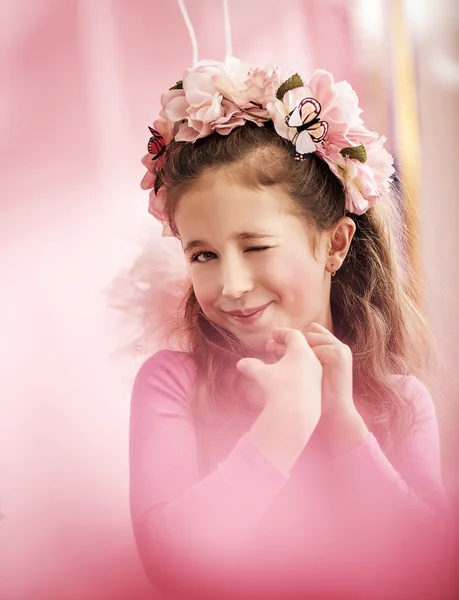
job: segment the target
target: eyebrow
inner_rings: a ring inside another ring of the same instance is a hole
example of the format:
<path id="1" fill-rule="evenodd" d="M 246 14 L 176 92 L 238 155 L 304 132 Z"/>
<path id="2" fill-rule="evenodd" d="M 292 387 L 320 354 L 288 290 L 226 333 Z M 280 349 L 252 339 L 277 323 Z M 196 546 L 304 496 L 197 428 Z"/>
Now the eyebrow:
<path id="1" fill-rule="evenodd" d="M 279 236 L 265 233 L 247 232 L 238 232 L 233 234 L 230 239 L 239 241 L 244 240 L 259 240 L 269 238 L 274 238 Z M 186 253 L 198 247 L 204 246 L 208 244 L 208 243 L 202 240 L 195 240 L 188 242 L 184 248 L 184 252 Z"/>

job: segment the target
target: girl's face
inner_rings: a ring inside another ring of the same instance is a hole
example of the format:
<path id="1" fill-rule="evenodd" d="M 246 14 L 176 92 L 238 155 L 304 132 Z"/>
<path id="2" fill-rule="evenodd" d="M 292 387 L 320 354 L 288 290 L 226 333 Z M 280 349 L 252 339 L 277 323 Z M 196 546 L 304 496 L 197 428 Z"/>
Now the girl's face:
<path id="1" fill-rule="evenodd" d="M 327 250 L 324 235 L 316 256 L 313 254 L 311 230 L 304 220 L 288 212 L 289 197 L 274 188 L 250 189 L 231 178 L 220 175 L 188 191 L 181 199 L 175 215 L 175 221 L 189 265 L 194 292 L 203 311 L 209 320 L 231 332 L 248 348 L 260 356 L 264 354 L 266 342 L 270 339 L 273 328 L 278 326 L 302 329 L 314 321 L 332 329 L 330 306 L 330 275 L 326 269 Z M 265 309 L 253 317 L 248 318 L 231 316 L 230 311 L 249 311 L 265 305 Z"/>

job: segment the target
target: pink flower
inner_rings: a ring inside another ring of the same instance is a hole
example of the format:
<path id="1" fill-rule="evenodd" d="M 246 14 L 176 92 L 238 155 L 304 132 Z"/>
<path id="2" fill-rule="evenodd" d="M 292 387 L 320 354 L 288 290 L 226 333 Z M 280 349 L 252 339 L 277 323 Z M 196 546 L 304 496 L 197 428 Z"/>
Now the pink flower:
<path id="1" fill-rule="evenodd" d="M 156 178 L 153 170 L 154 168 L 154 164 L 152 159 L 152 155 L 146 154 L 141 161 L 144 166 L 147 167 L 147 171 L 144 176 L 141 182 L 141 188 L 144 190 L 153 189 Z"/>
<path id="2" fill-rule="evenodd" d="M 151 191 L 149 195 L 149 205 L 148 212 L 163 225 L 162 236 L 165 237 L 174 236 L 164 215 L 165 192 L 164 188 L 159 188 L 157 195 L 153 189 L 155 183 L 156 177 L 153 171 L 154 168 L 151 154 L 146 154 L 142 159 L 141 163 L 148 168 L 147 172 L 143 178 L 141 183 L 141 187 L 144 191 L 150 189 Z"/>
<path id="3" fill-rule="evenodd" d="M 178 131 L 174 138 L 178 141 L 193 142 L 197 139 L 208 136 L 212 131 L 217 131 L 224 135 L 229 133 L 234 127 L 243 125 L 248 120 L 261 125 L 268 120 L 269 116 L 263 106 L 267 95 L 274 93 L 278 82 L 278 69 L 271 72 L 258 70 L 253 81 L 249 74 L 249 67 L 237 59 L 228 56 L 224 63 L 212 61 L 201 61 L 192 69 L 185 71 L 182 90 L 174 90 L 164 93 L 161 99 L 163 109 L 160 114 L 161 119 L 179 124 Z M 266 83 L 267 89 L 262 87 Z"/>
<path id="4" fill-rule="evenodd" d="M 289 127 L 285 121 L 286 117 L 298 106 L 301 101 L 307 98 L 312 98 L 319 102 L 321 107 L 320 118 L 328 123 L 328 129 L 326 138 L 327 142 L 342 148 L 353 145 L 348 136 L 353 131 L 360 131 L 359 143 L 363 143 L 372 139 L 366 136 L 366 129 L 362 128 L 363 122 L 359 115 L 363 111 L 359 108 L 357 95 L 346 81 L 335 83 L 331 74 L 323 70 L 316 70 L 309 84 L 286 92 L 281 100 L 276 100 L 268 104 L 267 109 L 274 123 L 277 133 L 283 137 L 292 141 L 297 132 L 296 128 Z M 320 151 L 320 147 L 310 143 L 310 152 Z"/>
<path id="5" fill-rule="evenodd" d="M 260 126 L 272 119 L 277 134 L 295 144 L 297 158 L 302 159 L 305 154 L 316 152 L 329 164 L 330 168 L 343 183 L 347 193 L 347 209 L 360 215 L 388 192 L 394 171 L 392 157 L 384 148 L 385 138 L 367 129 L 363 123 L 356 93 L 346 81 L 336 82 L 331 74 L 323 70 L 315 70 L 310 81 L 285 93 L 280 100 L 276 95 L 281 84 L 288 81 L 291 74 L 283 73 L 277 65 L 267 69 L 251 68 L 236 58 L 227 57 L 224 62 L 202 61 L 184 73 L 181 89 L 170 90 L 161 96 L 162 111 L 154 125 L 168 143 L 172 139 L 191 143 L 216 131 L 223 136 L 250 121 Z M 148 170 L 142 181 L 142 189 L 152 189 L 155 179 L 151 158 L 148 154 L 142 161 Z M 152 214 L 161 214 L 161 199 L 150 200 Z M 352 158 L 340 152 L 349 148 L 361 148 Z"/>
<path id="6" fill-rule="evenodd" d="M 289 78 L 290 74 L 282 72 L 278 65 L 273 65 L 270 69 L 264 69 L 256 68 L 249 71 L 248 87 L 245 92 L 246 99 L 249 101 L 255 101 L 262 105 L 263 108 L 266 108 L 267 104 L 275 100 L 277 91 L 283 81 Z"/>
<path id="7" fill-rule="evenodd" d="M 357 95 L 350 85 L 345 81 L 335 83 L 332 75 L 326 71 L 322 70 L 317 70 L 313 75 L 308 86 L 312 97 L 318 100 L 322 107 L 321 118 L 327 121 L 329 125 L 329 129 L 327 137 L 329 142 L 342 147 L 349 145 L 346 136 L 348 132 L 363 125 L 363 120 L 359 117 L 362 111 L 358 105 L 358 99 Z"/>
<path id="8" fill-rule="evenodd" d="M 165 196 L 165 192 L 164 188 L 159 188 L 157 195 L 153 189 L 156 179 L 152 158 L 152 154 L 146 154 L 141 161 L 148 169 L 141 182 L 141 187 L 144 191 L 150 189 L 151 191 L 149 195 L 149 205 L 148 212 L 157 220 L 161 223 L 163 228 L 162 233 L 162 237 L 169 237 L 174 235 L 165 217 L 164 210 Z"/>
<path id="9" fill-rule="evenodd" d="M 164 213 L 165 193 L 163 188 L 161 188 L 156 195 L 153 189 L 149 196 L 149 207 L 148 212 L 158 220 L 162 225 L 162 237 L 173 237 L 173 233 L 165 217 Z"/>
<path id="10" fill-rule="evenodd" d="M 160 118 L 154 121 L 153 127 L 162 135 L 168 144 L 174 136 L 176 125 L 176 121 L 179 121 L 187 115 L 183 112 L 185 99 L 184 97 L 183 90 L 170 90 L 162 94 L 161 99 L 162 109 L 159 114 Z"/>
<path id="11" fill-rule="evenodd" d="M 378 138 L 376 136 L 369 144 L 365 145 L 367 159 L 363 164 L 357 160 L 342 156 L 338 147 L 329 146 L 327 153 L 324 157 L 330 168 L 342 182 L 347 192 L 347 200 L 346 209 L 350 212 L 361 215 L 389 192 L 391 178 L 395 171 L 392 157 L 383 146 L 386 138 L 382 136 Z"/>
<path id="12" fill-rule="evenodd" d="M 366 145 L 367 158 L 367 162 L 372 169 L 375 180 L 376 187 L 381 195 L 389 192 L 392 177 L 395 173 L 394 163 L 392 155 L 383 147 L 387 139 L 385 136 L 380 136 L 372 142 Z"/>
<path id="13" fill-rule="evenodd" d="M 334 173 L 343 183 L 347 192 L 347 209 L 357 214 L 362 214 L 389 190 L 390 179 L 394 172 L 392 156 L 383 148 L 385 138 L 366 129 L 360 116 L 362 111 L 359 107 L 357 94 L 346 81 L 335 83 L 331 74 L 319 69 L 313 75 L 310 83 L 286 92 L 281 100 L 276 100 L 267 104 L 267 109 L 273 121 L 277 134 L 301 146 L 296 148 L 299 154 L 316 152 L 327 162 Z M 325 138 L 317 143 L 306 129 L 301 132 L 301 142 L 298 128 L 288 125 L 289 115 L 307 98 L 312 98 L 320 103 L 320 110 L 317 114 L 317 120 L 325 121 L 328 126 Z M 361 163 L 358 159 L 342 156 L 340 152 L 345 148 L 363 146 L 366 153 L 366 161 Z"/>

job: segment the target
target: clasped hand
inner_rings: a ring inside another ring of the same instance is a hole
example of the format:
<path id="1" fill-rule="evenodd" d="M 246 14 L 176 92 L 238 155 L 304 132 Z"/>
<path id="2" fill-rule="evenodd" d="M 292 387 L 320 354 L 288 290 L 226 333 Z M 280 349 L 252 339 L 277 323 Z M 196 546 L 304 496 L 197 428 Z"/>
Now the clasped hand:
<path id="1" fill-rule="evenodd" d="M 303 405 L 305 410 L 310 412 L 310 418 L 318 423 L 319 419 L 327 423 L 349 421 L 360 417 L 355 406 L 353 396 L 353 359 L 351 349 L 339 340 L 325 327 L 317 323 L 312 323 L 302 331 L 288 328 L 275 328 L 271 338 L 266 345 L 266 352 L 273 360 L 268 364 L 256 358 L 246 358 L 239 361 L 237 365 L 238 370 L 254 383 L 266 403 L 272 402 L 278 404 L 287 403 L 291 406 Z"/>

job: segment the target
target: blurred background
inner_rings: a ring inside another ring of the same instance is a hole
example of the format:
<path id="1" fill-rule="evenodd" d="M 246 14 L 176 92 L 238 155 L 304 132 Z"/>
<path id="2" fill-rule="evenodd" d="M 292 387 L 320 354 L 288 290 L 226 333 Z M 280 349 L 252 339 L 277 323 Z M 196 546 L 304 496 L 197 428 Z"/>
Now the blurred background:
<path id="1" fill-rule="evenodd" d="M 135 311 L 130 319 L 107 305 L 107 289 L 134 265 L 160 278 L 159 266 L 168 260 L 178 276 L 182 267 L 174 241 L 160 239 L 160 227 L 147 212 L 149 194 L 140 190 L 148 130 L 160 108 L 160 94 L 176 82 L 192 61 L 191 45 L 177 2 L 152 0 L 0 0 L 0 173 L 0 250 L 0 514 L 0 600 L 138 600 L 155 597 L 142 572 L 131 533 L 128 498 L 128 426 L 131 386 L 138 368 L 159 341 L 154 339 L 148 349 L 131 342 L 143 331 Z M 317 67 L 332 71 L 337 79 L 347 79 L 358 93 L 366 126 L 386 135 L 411 199 L 407 217 L 419 235 L 419 242 L 409 245 L 409 255 L 424 293 L 420 297 L 436 340 L 439 365 L 434 394 L 440 425 L 445 483 L 456 508 L 459 500 L 459 472 L 456 466 L 459 426 L 458 243 L 459 85 L 459 9 L 455 0 L 291 0 L 286 4 L 270 0 L 230 0 L 233 54 L 254 65 L 276 62 L 307 77 Z M 200 58 L 224 59 L 225 51 L 223 12 L 221 0 L 188 0 L 186 4 L 198 38 Z"/>

